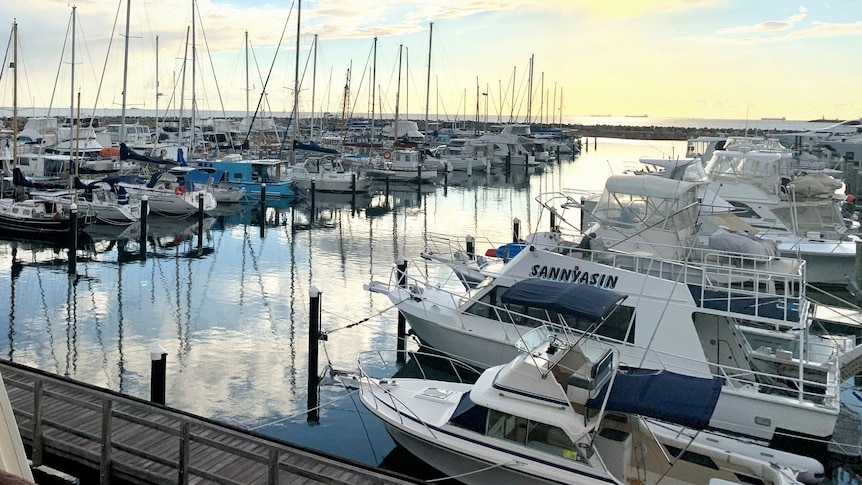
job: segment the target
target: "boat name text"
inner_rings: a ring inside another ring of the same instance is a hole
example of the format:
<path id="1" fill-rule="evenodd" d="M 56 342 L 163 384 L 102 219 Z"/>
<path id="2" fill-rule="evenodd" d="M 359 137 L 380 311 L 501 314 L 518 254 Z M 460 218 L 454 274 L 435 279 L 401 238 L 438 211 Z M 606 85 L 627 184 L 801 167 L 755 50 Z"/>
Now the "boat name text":
<path id="1" fill-rule="evenodd" d="M 532 265 L 530 276 L 549 280 L 596 286 L 602 288 L 612 289 L 616 286 L 619 276 L 585 271 L 580 270 L 578 265 L 572 269 L 562 268 L 544 265 Z"/>

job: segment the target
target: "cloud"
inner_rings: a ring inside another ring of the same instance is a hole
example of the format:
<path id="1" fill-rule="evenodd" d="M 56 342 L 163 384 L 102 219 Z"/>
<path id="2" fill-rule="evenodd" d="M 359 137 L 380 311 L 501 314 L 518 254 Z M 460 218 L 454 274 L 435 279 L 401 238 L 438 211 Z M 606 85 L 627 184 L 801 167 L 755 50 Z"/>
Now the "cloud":
<path id="1" fill-rule="evenodd" d="M 752 25 L 746 25 L 727 28 L 719 30 L 718 34 L 732 34 L 763 33 L 785 31 L 791 29 L 797 24 L 805 19 L 807 14 L 807 9 L 804 7 L 800 7 L 797 13 L 783 20 L 771 20 L 762 22 Z"/>

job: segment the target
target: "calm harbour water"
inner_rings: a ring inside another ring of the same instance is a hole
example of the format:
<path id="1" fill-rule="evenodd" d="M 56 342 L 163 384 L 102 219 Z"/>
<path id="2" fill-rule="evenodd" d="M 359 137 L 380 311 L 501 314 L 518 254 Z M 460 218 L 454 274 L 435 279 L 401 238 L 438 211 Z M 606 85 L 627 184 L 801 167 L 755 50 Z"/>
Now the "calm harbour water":
<path id="1" fill-rule="evenodd" d="M 315 286 L 322 292 L 322 325 L 329 338 L 320 344 L 320 372 L 327 363 L 337 369 L 353 371 L 360 351 L 389 350 L 396 348 L 396 314 L 386 296 L 369 294 L 361 285 L 372 280 L 388 280 L 393 262 L 401 256 L 416 262 L 432 234 L 446 234 L 462 238 L 470 234 L 502 243 L 511 239 L 513 218 L 520 218 L 523 235 L 539 223 L 535 195 L 567 188 L 600 190 L 606 177 L 636 164 L 636 159 L 684 153 L 685 142 L 600 139 L 577 159 L 546 165 L 543 173 L 527 176 L 516 172 L 508 182 L 503 174 L 455 174 L 435 189 L 392 186 L 388 204 L 382 193 L 357 199 L 357 211 L 350 210 L 350 198 L 318 196 L 317 222 L 312 225 L 305 205 L 274 202 L 262 213 L 256 205 L 220 207 L 201 240 L 183 229 L 197 224 L 196 217 L 184 221 L 156 219 L 146 261 L 136 260 L 137 242 L 116 243 L 117 229 L 94 228 L 92 249 L 79 252 L 76 277 L 67 274 L 67 252 L 33 243 L 0 241 L 0 309 L 0 354 L 3 358 L 145 399 L 149 397 L 150 349 L 159 344 L 168 352 L 167 405 L 362 462 L 423 476 L 427 473 L 395 446 L 378 420 L 364 410 L 357 396 L 337 385 L 320 386 L 320 421 L 306 422 L 309 292 Z M 429 271 L 443 275 L 446 271 L 427 265 Z"/>

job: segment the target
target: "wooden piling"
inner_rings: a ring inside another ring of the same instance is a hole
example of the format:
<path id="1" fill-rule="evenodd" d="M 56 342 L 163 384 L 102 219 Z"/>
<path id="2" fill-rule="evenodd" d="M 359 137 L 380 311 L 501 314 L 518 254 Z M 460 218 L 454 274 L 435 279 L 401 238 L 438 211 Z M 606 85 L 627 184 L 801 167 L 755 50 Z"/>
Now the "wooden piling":
<path id="1" fill-rule="evenodd" d="M 400 310 L 398 311 L 397 330 L 397 338 L 396 347 L 397 351 L 396 362 L 400 364 L 406 361 L 405 348 L 406 350 L 406 318 Z M 402 257 L 396 261 L 397 281 L 398 286 L 402 288 L 407 288 L 407 261 Z"/>
<path id="2" fill-rule="evenodd" d="M 316 219 L 316 182 L 313 180 L 311 180 L 310 184 L 310 223 L 314 223 Z"/>
<path id="3" fill-rule="evenodd" d="M 857 303 L 862 301 L 862 241 L 857 241 L 855 244 L 855 272 L 856 296 L 855 294 Z"/>
<path id="4" fill-rule="evenodd" d="M 139 220 L 140 222 L 140 239 L 139 243 L 140 249 L 140 257 L 142 260 L 146 260 L 147 254 L 147 242 L 148 208 L 148 196 L 144 194 L 141 198 L 141 215 Z"/>
<path id="5" fill-rule="evenodd" d="M 580 217 L 579 228 L 581 233 L 585 232 L 584 231 L 585 223 L 585 211 L 584 207 L 585 201 L 585 197 L 582 196 L 580 199 Z"/>
<path id="6" fill-rule="evenodd" d="M 466 251 L 469 258 L 471 260 L 475 259 L 475 240 L 473 236 L 467 234 L 466 239 Z"/>
<path id="7" fill-rule="evenodd" d="M 520 240 L 520 226 L 521 220 L 516 217 L 512 219 L 513 235 L 513 242 L 519 242 Z"/>
<path id="8" fill-rule="evenodd" d="M 166 364 L 167 350 L 157 344 L 152 347 L 150 352 L 151 362 L 151 378 L 150 401 L 156 404 L 166 405 Z"/>
<path id="9" fill-rule="evenodd" d="M 198 198 L 198 250 L 199 254 L 202 250 L 203 242 L 204 233 L 203 235 L 204 215 L 204 195 L 199 193 Z"/>
<path id="10" fill-rule="evenodd" d="M 263 238 L 265 237 L 266 215 L 266 182 L 261 184 L 260 198 L 259 202 L 260 206 L 260 218 L 261 216 L 260 225 L 260 237 Z"/>
<path id="11" fill-rule="evenodd" d="M 309 289 L 309 324 L 308 347 L 308 370 L 307 387 L 308 391 L 307 406 L 308 413 L 307 417 L 307 421 L 312 422 L 317 422 L 319 418 L 318 407 L 318 394 L 317 390 L 318 382 L 318 359 L 320 331 L 321 293 L 314 285 Z"/>
<path id="12" fill-rule="evenodd" d="M 76 272 L 77 249 L 78 239 L 78 206 L 73 202 L 70 206 L 70 234 L 69 247 L 68 270 L 69 274 L 75 274 Z"/>

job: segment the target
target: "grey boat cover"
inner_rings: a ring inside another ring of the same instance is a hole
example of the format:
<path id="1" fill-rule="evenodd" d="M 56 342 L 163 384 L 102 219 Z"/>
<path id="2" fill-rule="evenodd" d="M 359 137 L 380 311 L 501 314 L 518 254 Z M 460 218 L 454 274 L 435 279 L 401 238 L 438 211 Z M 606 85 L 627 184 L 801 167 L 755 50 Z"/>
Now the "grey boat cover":
<path id="1" fill-rule="evenodd" d="M 504 292 L 501 297 L 501 301 L 505 304 L 516 304 L 534 308 L 540 308 L 596 321 L 604 320 L 627 296 L 610 290 L 584 284 L 565 283 L 533 278 L 518 281 Z"/>

